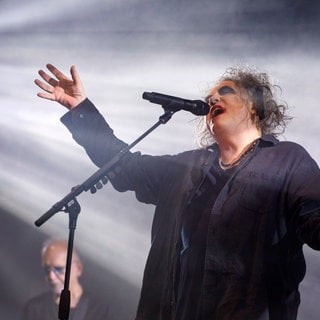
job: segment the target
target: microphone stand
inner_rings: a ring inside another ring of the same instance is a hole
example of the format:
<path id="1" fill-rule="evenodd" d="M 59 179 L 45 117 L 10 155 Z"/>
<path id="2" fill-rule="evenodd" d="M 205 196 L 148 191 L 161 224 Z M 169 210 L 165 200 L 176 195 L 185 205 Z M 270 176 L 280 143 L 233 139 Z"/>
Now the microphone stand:
<path id="1" fill-rule="evenodd" d="M 64 211 L 69 213 L 69 233 L 68 244 L 67 257 L 65 273 L 64 287 L 61 292 L 59 304 L 59 308 L 58 319 L 65 320 L 69 319 L 70 303 L 70 292 L 69 288 L 72 257 L 74 238 L 75 230 L 76 228 L 77 218 L 81 210 L 81 208 L 77 200 L 75 198 L 69 202 L 65 207 Z"/>
<path id="2" fill-rule="evenodd" d="M 104 165 L 85 181 L 83 183 L 72 188 L 71 192 L 69 193 L 62 199 L 53 205 L 51 209 L 50 209 L 34 222 L 37 227 L 39 227 L 43 224 L 59 211 L 63 211 L 69 213 L 69 234 L 65 276 L 64 287 L 60 294 L 59 313 L 59 320 L 68 320 L 70 308 L 70 294 L 69 287 L 72 256 L 74 237 L 78 215 L 80 214 L 81 208 L 76 198 L 79 195 L 84 191 L 90 190 L 93 193 L 102 188 L 108 181 L 107 175 L 111 168 L 123 158 L 129 151 L 131 149 L 159 126 L 168 122 L 174 113 L 179 110 L 171 110 L 165 107 L 167 106 L 162 106 L 165 112 L 160 116 L 158 121 L 138 138 L 129 145 L 125 147 Z"/>

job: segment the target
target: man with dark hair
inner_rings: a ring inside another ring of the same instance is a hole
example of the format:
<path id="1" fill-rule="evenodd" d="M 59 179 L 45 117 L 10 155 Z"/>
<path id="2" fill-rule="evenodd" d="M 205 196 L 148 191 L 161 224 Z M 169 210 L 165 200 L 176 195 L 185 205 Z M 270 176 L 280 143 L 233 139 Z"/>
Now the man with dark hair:
<path id="1" fill-rule="evenodd" d="M 119 191 L 134 190 L 138 200 L 156 205 L 152 231 L 152 243 L 145 269 L 142 290 L 136 320 L 277 320 L 281 319 L 296 320 L 300 300 L 298 287 L 305 274 L 305 265 L 302 248 L 305 243 L 316 250 L 320 250 L 320 173 L 318 165 L 302 147 L 292 142 L 281 142 L 277 140 L 275 130 L 279 127 L 284 127 L 288 118 L 285 114 L 285 106 L 277 103 L 267 75 L 249 69 L 233 68 L 208 92 L 206 100 L 211 109 L 204 118 L 204 132 L 213 140 L 207 147 L 170 156 L 152 156 L 128 152 L 108 175 L 113 185 Z M 34 81 L 43 91 L 37 95 L 45 99 L 56 101 L 70 110 L 61 119 L 78 143 L 83 146 L 93 162 L 100 167 L 127 145 L 115 137 L 112 130 L 95 107 L 87 98 L 75 66 L 71 66 L 71 80 L 50 63 L 47 67 L 54 77 L 40 69 L 39 73 L 44 81 L 38 79 Z"/>

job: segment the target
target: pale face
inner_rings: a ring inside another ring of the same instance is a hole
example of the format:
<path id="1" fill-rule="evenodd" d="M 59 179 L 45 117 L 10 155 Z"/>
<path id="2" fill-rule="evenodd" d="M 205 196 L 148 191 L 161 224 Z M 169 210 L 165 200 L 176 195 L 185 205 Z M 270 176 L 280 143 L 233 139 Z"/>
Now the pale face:
<path id="1" fill-rule="evenodd" d="M 42 257 L 42 265 L 44 269 L 47 281 L 52 291 L 56 294 L 60 294 L 62 289 L 64 288 L 65 270 L 67 253 L 67 249 L 65 245 L 58 243 L 49 246 L 43 254 Z M 69 287 L 70 291 L 73 291 L 72 288 L 79 283 L 79 278 L 82 273 L 82 265 L 80 261 L 74 257 L 73 257 L 71 266 Z"/>
<path id="2" fill-rule="evenodd" d="M 225 134 L 236 133 L 247 129 L 256 126 L 252 120 L 255 113 L 249 100 L 244 98 L 244 93 L 240 92 L 240 90 L 233 81 L 222 81 L 215 86 L 209 93 L 206 99 L 210 106 L 210 111 L 207 116 L 206 121 L 211 132 L 216 135 Z"/>

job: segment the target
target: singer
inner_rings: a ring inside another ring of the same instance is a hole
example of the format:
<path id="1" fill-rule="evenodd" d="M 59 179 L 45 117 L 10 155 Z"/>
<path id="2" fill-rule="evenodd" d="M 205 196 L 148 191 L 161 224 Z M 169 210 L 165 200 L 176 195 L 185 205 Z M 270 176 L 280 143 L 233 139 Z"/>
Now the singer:
<path id="1" fill-rule="evenodd" d="M 276 135 L 284 130 L 290 118 L 286 115 L 287 105 L 277 102 L 276 89 L 270 82 L 268 75 L 249 68 L 235 67 L 227 70 L 210 91 L 205 99 L 210 109 L 207 115 L 200 117 L 202 124 L 199 131 L 201 145 L 199 149 L 170 156 L 154 156 L 129 153 L 122 160 L 117 172 L 109 179 L 118 191 L 134 190 L 139 201 L 155 205 L 151 247 L 146 266 L 136 320 L 296 320 L 300 299 L 298 287 L 306 273 L 302 245 L 306 244 L 316 250 L 320 250 L 320 168 L 302 146 L 292 142 L 278 140 Z M 55 101 L 70 109 L 60 120 L 67 126 L 76 142 L 85 148 L 92 161 L 100 167 L 126 145 L 115 137 L 112 130 L 90 100 L 86 97 L 83 85 L 75 66 L 71 66 L 71 79 L 49 63 L 47 67 L 51 74 L 41 70 L 35 83 L 43 90 L 37 96 L 45 99 Z"/>

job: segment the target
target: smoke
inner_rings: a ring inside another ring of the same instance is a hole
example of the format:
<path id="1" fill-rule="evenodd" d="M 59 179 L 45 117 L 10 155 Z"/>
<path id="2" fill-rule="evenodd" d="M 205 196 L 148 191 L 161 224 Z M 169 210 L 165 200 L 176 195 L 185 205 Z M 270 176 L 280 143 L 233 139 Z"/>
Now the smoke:
<path id="1" fill-rule="evenodd" d="M 0 2 L 0 38 L 3 48 L 0 52 L 0 65 L 1 81 L 0 156 L 1 172 L 0 203 L 11 215 L 0 227 L 12 232 L 20 242 L 32 243 L 48 236 L 67 236 L 68 219 L 64 213 L 57 214 L 39 229 L 34 227 L 34 221 L 71 190 L 72 187 L 82 182 L 97 170 L 59 121 L 66 110 L 56 104 L 36 98 L 37 89 L 33 82 L 39 68 L 43 68 L 48 61 L 55 64 L 67 74 L 71 64 L 76 64 L 85 85 L 87 95 L 97 106 L 121 139 L 131 142 L 158 120 L 162 110 L 141 99 L 144 91 L 161 92 L 190 99 L 202 98 L 204 93 L 201 87 L 219 77 L 228 66 L 240 63 L 255 65 L 271 74 L 283 90 L 283 99 L 288 101 L 294 119 L 283 138 L 303 144 L 319 164 L 320 152 L 318 145 L 318 124 L 320 120 L 317 97 L 319 79 L 319 43 L 316 32 L 319 28 L 319 5 L 317 1 L 190 1 L 91 1 L 87 3 L 76 0 L 44 5 L 42 1 L 29 1 L 25 3 L 12 0 Z M 109 184 L 95 195 L 85 193 L 78 197 L 82 209 L 78 223 L 76 243 L 82 254 L 96 263 L 93 269 L 114 278 L 114 282 L 123 285 L 123 292 L 114 297 L 119 305 L 129 305 L 124 319 L 132 318 L 136 301 L 130 295 L 131 305 L 123 303 L 124 292 L 140 288 L 145 260 L 149 249 L 153 207 L 138 203 L 132 193 L 118 194 Z M 165 125 L 160 127 L 134 149 L 151 154 L 177 153 L 195 147 L 193 138 L 194 116 L 186 112 L 179 112 Z M 23 284 L 34 274 L 34 264 L 27 263 L 19 251 L 7 251 L 10 258 L 2 260 L 6 268 L 1 275 L 8 288 L 16 276 L 7 270 L 14 270 L 24 275 Z M 310 278 L 305 280 L 302 287 L 306 295 L 302 299 L 302 315 L 311 309 L 314 316 L 319 313 L 317 304 L 308 304 L 311 296 L 319 297 L 313 288 L 319 277 L 314 268 L 310 267 Z M 39 274 L 37 285 L 29 284 L 25 299 L 39 291 L 42 278 Z M 10 296 L 18 310 L 24 297 L 14 297 L 14 289 Z M 318 262 L 316 256 L 308 251 L 308 263 L 311 267 Z M 20 230 L 32 230 L 26 233 L 15 233 L 15 225 L 24 223 Z M 34 247 L 31 245 L 24 250 L 34 254 Z M 11 268 L 14 262 L 18 270 Z"/>

